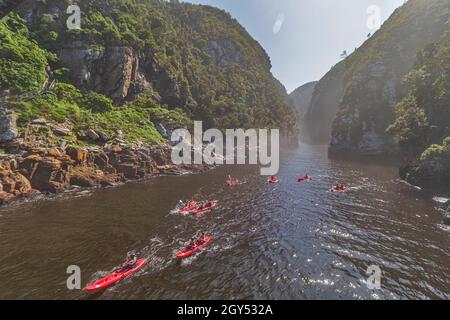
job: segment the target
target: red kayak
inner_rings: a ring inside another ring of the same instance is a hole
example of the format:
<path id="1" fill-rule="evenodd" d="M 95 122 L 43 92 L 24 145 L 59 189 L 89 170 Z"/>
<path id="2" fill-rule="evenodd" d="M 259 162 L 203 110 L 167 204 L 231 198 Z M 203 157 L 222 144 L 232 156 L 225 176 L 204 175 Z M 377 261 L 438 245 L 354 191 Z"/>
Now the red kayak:
<path id="1" fill-rule="evenodd" d="M 192 210 L 192 214 L 196 214 L 204 212 L 211 210 L 217 206 L 218 205 L 217 202 L 213 202 L 213 204 L 212 205 L 205 208 L 200 209 Z"/>
<path id="2" fill-rule="evenodd" d="M 192 210 L 197 206 L 197 202 L 196 201 L 192 201 L 190 202 L 183 208 L 179 210 L 179 213 L 184 213 L 188 212 Z"/>
<path id="3" fill-rule="evenodd" d="M 274 184 L 278 183 L 279 181 L 279 179 L 274 180 L 270 179 L 269 178 L 268 182 Z"/>
<path id="4" fill-rule="evenodd" d="M 195 247 L 192 249 L 185 249 L 179 252 L 176 256 L 176 258 L 181 259 L 183 259 L 189 257 L 199 250 L 200 249 L 205 247 L 212 241 L 212 237 L 208 236 L 205 236 L 203 239 L 204 243 L 200 244 L 197 242 Z"/>
<path id="5" fill-rule="evenodd" d="M 347 188 L 341 189 L 332 188 L 330 191 L 334 193 L 342 193 L 346 192 Z"/>
<path id="6" fill-rule="evenodd" d="M 304 176 L 306 177 L 299 178 L 298 181 L 299 182 L 309 181 L 313 179 L 309 176 L 308 177 Z"/>
<path id="7" fill-rule="evenodd" d="M 239 184 L 239 180 L 235 179 L 231 179 L 233 180 L 228 180 L 227 182 L 228 186 L 232 187 L 237 185 Z"/>
<path id="8" fill-rule="evenodd" d="M 132 269 L 125 271 L 117 271 L 111 274 L 84 288 L 84 291 L 89 291 L 87 292 L 95 291 L 106 288 L 131 275 L 141 268 L 146 262 L 146 259 L 139 259 L 136 264 L 136 266 Z"/>

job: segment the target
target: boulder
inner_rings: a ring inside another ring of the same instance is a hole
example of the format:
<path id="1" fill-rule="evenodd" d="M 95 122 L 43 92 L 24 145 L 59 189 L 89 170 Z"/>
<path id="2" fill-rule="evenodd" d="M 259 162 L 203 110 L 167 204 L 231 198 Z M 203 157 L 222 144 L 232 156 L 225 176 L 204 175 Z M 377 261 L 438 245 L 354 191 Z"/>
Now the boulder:
<path id="1" fill-rule="evenodd" d="M 56 148 L 50 148 L 48 152 L 48 156 L 50 156 L 56 158 L 61 157 L 62 155 L 60 151 Z"/>
<path id="2" fill-rule="evenodd" d="M 58 160 L 51 157 L 42 157 L 38 155 L 34 155 L 26 158 L 21 165 L 21 172 L 31 181 L 31 185 L 34 189 L 55 193 L 59 192 L 67 188 L 69 185 L 70 180 L 68 172 L 68 167 Z"/>
<path id="3" fill-rule="evenodd" d="M 55 134 L 61 136 L 67 136 L 71 134 L 71 130 L 63 127 L 55 127 L 52 129 Z"/>
<path id="4" fill-rule="evenodd" d="M 32 120 L 31 123 L 37 125 L 47 125 L 48 123 L 48 121 L 42 118 L 39 118 Z"/>
<path id="5" fill-rule="evenodd" d="M 101 131 L 97 130 L 95 130 L 95 132 L 98 136 L 100 140 L 104 142 L 109 142 L 107 141 L 111 140 L 111 137 L 107 134 Z"/>
<path id="6" fill-rule="evenodd" d="M 88 137 L 93 140 L 99 140 L 100 138 L 100 137 L 95 130 L 91 129 L 90 128 L 87 132 Z"/>
<path id="7" fill-rule="evenodd" d="M 17 138 L 18 136 L 18 131 L 16 123 L 17 121 L 17 116 L 14 112 L 5 110 L 1 105 L 0 108 L 0 142 L 8 142 L 13 140 Z"/>
<path id="8" fill-rule="evenodd" d="M 122 163 L 124 164 L 119 164 L 115 166 L 117 172 L 121 173 L 128 179 L 137 179 L 141 177 L 138 174 L 138 168 L 136 165 L 129 163 Z"/>
<path id="9" fill-rule="evenodd" d="M 74 161 L 78 164 L 81 164 L 87 161 L 88 153 L 88 152 L 82 149 L 76 148 L 71 147 L 66 150 L 67 153 L 71 158 Z"/>

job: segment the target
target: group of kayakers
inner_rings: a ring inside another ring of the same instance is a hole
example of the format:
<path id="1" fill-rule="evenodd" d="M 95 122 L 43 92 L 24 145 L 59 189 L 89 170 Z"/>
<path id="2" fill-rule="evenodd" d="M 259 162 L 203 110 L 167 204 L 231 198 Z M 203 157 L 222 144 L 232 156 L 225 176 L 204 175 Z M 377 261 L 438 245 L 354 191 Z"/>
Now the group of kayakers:
<path id="1" fill-rule="evenodd" d="M 113 284 L 127 276 L 133 273 L 144 265 L 147 259 L 138 259 L 134 251 L 132 251 L 127 254 L 126 262 L 112 274 L 85 288 L 86 291 L 93 291 L 107 287 Z M 188 243 L 187 241 L 185 248 L 176 255 L 177 259 L 187 258 L 208 245 L 212 238 L 211 236 L 207 236 L 203 231 L 200 235 L 192 237 Z M 180 201 L 178 213 L 191 213 L 195 214 L 211 210 L 217 206 L 217 202 L 212 200 L 199 202 L 191 200 L 184 203 Z M 344 192 L 348 189 L 344 184 L 338 183 L 329 191 L 334 192 Z M 227 182 L 230 187 L 240 184 L 239 179 L 229 176 Z M 271 176 L 267 181 L 270 183 L 277 183 L 281 180 L 276 176 Z M 312 180 L 312 177 L 307 174 L 297 180 L 300 182 Z"/>

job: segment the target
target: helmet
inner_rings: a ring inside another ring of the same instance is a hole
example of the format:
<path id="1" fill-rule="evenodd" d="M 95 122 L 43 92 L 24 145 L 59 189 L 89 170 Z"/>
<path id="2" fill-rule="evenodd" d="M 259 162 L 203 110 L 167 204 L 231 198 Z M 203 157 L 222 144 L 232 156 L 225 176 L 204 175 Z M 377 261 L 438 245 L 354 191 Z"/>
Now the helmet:
<path id="1" fill-rule="evenodd" d="M 127 257 L 131 259 L 135 258 L 136 256 L 135 252 L 133 251 L 131 251 L 127 253 Z"/>

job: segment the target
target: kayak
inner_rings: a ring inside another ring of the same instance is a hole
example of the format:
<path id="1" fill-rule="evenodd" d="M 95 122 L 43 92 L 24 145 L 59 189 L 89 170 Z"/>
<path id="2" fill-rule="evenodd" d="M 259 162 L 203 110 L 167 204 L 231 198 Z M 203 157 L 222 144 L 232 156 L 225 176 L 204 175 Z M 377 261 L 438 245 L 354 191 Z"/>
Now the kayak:
<path id="1" fill-rule="evenodd" d="M 311 177 L 301 177 L 303 178 L 299 178 L 298 181 L 301 182 L 313 180 L 312 179 Z"/>
<path id="2" fill-rule="evenodd" d="M 192 214 L 196 214 L 204 212 L 211 210 L 217 206 L 218 205 L 217 202 L 214 202 L 211 206 L 201 209 L 192 210 Z"/>
<path id="3" fill-rule="evenodd" d="M 117 271 L 91 284 L 84 288 L 84 291 L 94 291 L 106 288 L 110 286 L 131 275 L 141 268 L 146 262 L 146 259 L 141 259 L 137 260 L 136 266 L 132 269 L 125 271 Z"/>
<path id="4" fill-rule="evenodd" d="M 231 186 L 229 187 L 235 186 L 239 184 L 239 180 L 235 179 L 237 180 L 228 180 L 227 182 L 228 186 Z"/>
<path id="5" fill-rule="evenodd" d="M 334 193 L 343 193 L 347 191 L 347 188 L 342 189 L 344 190 L 339 190 L 334 188 L 333 187 L 330 191 Z"/>
<path id="6" fill-rule="evenodd" d="M 197 202 L 196 201 L 192 201 L 188 203 L 188 205 L 183 208 L 179 210 L 179 213 L 184 213 L 188 212 L 192 210 L 197 206 Z"/>
<path id="7" fill-rule="evenodd" d="M 193 249 L 185 249 L 179 252 L 176 256 L 176 258 L 181 259 L 189 257 L 199 250 L 200 249 L 205 247 L 212 241 L 212 237 L 208 236 L 207 236 L 203 238 L 204 242 L 203 244 L 198 244 L 198 241 Z"/>
<path id="8" fill-rule="evenodd" d="M 275 184 L 279 182 L 279 179 L 275 180 L 269 179 L 268 182 L 274 184 Z"/>

